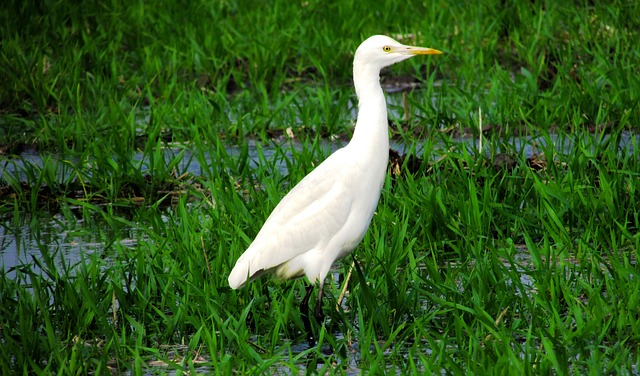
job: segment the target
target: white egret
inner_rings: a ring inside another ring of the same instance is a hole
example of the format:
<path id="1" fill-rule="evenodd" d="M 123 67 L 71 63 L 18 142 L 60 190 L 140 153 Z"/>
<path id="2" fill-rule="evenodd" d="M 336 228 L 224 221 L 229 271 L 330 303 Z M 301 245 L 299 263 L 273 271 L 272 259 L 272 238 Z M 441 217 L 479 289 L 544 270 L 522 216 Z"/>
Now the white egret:
<path id="1" fill-rule="evenodd" d="M 378 202 L 386 173 L 388 159 L 389 141 L 386 103 L 379 77 L 382 68 L 417 55 L 442 54 L 437 50 L 429 48 L 406 46 L 386 36 L 376 35 L 365 40 L 356 50 L 353 66 L 354 85 L 358 99 L 358 115 L 352 139 L 346 146 L 336 151 L 297 184 L 279 203 L 268 218 L 254 240 L 237 261 L 227 280 L 231 288 L 238 289 L 250 280 L 270 271 L 282 280 L 306 275 L 311 285 L 301 304 L 307 317 L 309 296 L 315 284 L 319 285 L 318 300 L 315 313 L 318 318 L 322 317 L 322 301 L 324 281 L 333 263 L 349 254 L 361 241 L 370 223 Z"/>

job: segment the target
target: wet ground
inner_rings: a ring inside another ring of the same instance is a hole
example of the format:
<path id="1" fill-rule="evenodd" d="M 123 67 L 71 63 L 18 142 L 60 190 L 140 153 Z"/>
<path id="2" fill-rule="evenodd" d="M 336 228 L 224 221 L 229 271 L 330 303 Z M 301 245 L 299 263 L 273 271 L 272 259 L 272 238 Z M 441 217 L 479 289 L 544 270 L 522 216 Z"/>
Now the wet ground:
<path id="1" fill-rule="evenodd" d="M 102 240 L 111 237 L 99 232 L 111 227 L 104 225 L 102 217 L 96 215 L 88 217 L 76 208 L 70 207 L 65 212 L 51 212 L 44 210 L 34 213 L 6 214 L 0 217 L 0 266 L 11 279 L 14 270 L 24 264 L 33 264 L 33 260 L 41 258 L 44 252 L 56 255 L 61 263 L 73 265 L 83 260 L 83 255 L 102 252 L 108 245 Z M 509 145 L 510 151 L 533 160 L 548 143 L 553 143 L 558 154 L 570 153 L 575 146 L 587 151 L 594 150 L 597 144 L 608 141 L 608 135 L 599 137 L 588 133 L 584 137 L 570 139 L 553 135 L 545 137 L 527 136 L 515 138 L 502 145 Z M 26 182 L 26 176 L 20 172 L 27 163 L 37 166 L 42 165 L 42 158 L 37 152 L 27 151 L 17 157 L 0 159 L 0 174 L 19 174 Z M 249 157 L 253 167 L 257 167 L 259 152 L 285 174 L 287 165 L 283 160 L 281 151 L 277 151 L 274 145 L 261 145 L 252 141 L 249 145 Z M 525 271 L 531 269 L 532 264 L 526 249 L 520 248 L 513 265 L 505 259 L 505 266 L 521 271 L 521 279 L 517 285 L 533 288 L 533 282 Z M 143 232 L 134 226 L 119 229 L 118 241 L 133 248 L 144 237 Z M 625 132 L 618 141 L 619 153 L 633 153 L 640 140 L 640 135 Z M 201 175 L 202 168 L 196 158 L 192 158 L 188 149 L 177 170 L 197 176 Z M 393 142 L 391 147 L 400 159 L 407 150 L 416 150 L 415 157 L 419 163 L 424 163 L 420 143 L 409 146 Z M 348 374 L 360 373 L 358 366 L 358 343 L 352 343 L 352 353 L 344 370 Z M 303 148 L 300 143 L 286 140 L 279 146 L 285 149 L 285 157 L 290 157 L 295 150 Z M 447 153 L 447 146 L 436 147 L 434 152 L 426 162 L 437 160 Z M 462 138 L 455 141 L 466 145 L 471 150 L 478 151 L 478 140 Z M 484 154 L 503 155 L 499 148 L 486 146 L 490 143 L 485 141 Z M 326 144 L 327 152 L 335 150 L 345 143 L 338 140 Z M 303 341 L 292 346 L 295 352 L 301 353 L 308 349 L 307 343 Z M 183 149 L 166 148 L 165 155 L 168 160 L 172 158 Z M 170 353 L 180 354 L 184 349 L 179 346 L 168 346 L 166 350 Z M 241 153 L 238 148 L 231 147 L 227 150 L 230 156 L 237 156 Z M 144 162 L 142 153 L 133 157 L 140 162 Z M 509 162 L 509 154 L 503 154 L 508 156 L 494 159 Z M 161 368 L 165 366 L 160 362 L 150 364 Z M 532 291 L 519 291 L 523 294 L 531 294 Z M 203 364 L 208 359 L 202 357 Z M 287 373 L 286 369 L 278 371 Z M 425 352 L 429 351 L 425 344 Z"/>
<path id="2" fill-rule="evenodd" d="M 11 213 L 0 217 L 0 268 L 8 270 L 24 263 L 30 263 L 32 257 L 38 257 L 41 247 L 48 247 L 50 251 L 54 249 L 68 261 L 77 261 L 81 253 L 99 252 L 104 245 L 96 233 L 95 228 L 109 228 L 100 224 L 100 218 L 84 218 L 80 215 L 73 215 L 73 206 L 68 213 L 55 213 L 44 211 L 36 213 L 22 213 L 17 221 Z M 570 153 L 575 146 L 585 150 L 594 149 L 600 143 L 609 141 L 607 135 L 600 137 L 590 134 L 586 134 L 578 140 L 554 135 L 543 137 L 527 136 L 514 138 L 506 143 L 511 149 L 511 153 L 518 153 L 533 161 L 543 148 L 550 142 L 554 144 L 556 150 L 559 154 Z M 26 164 L 42 166 L 42 155 L 32 151 L 27 151 L 17 157 L 0 159 L 0 179 L 4 174 L 19 175 L 26 181 L 26 176 L 21 172 Z M 250 140 L 249 147 L 249 157 L 252 167 L 257 167 L 259 152 L 263 154 L 265 159 L 273 162 L 274 166 L 286 174 L 286 164 L 282 157 L 282 152 L 272 145 L 262 145 Z M 415 149 L 417 163 L 424 163 L 421 144 L 409 145 L 392 142 L 391 170 L 402 161 L 403 154 L 409 149 Z M 640 143 L 640 135 L 623 132 L 618 143 L 619 153 L 633 154 L 635 149 Z M 177 169 L 184 173 L 200 176 L 202 168 L 197 159 L 192 157 L 187 149 Z M 513 157 L 499 150 L 490 150 L 485 140 L 484 155 L 495 154 L 494 163 L 504 164 L 507 168 Z M 295 140 L 282 142 L 280 146 L 285 152 L 285 158 L 289 158 L 297 150 L 302 148 L 301 144 Z M 439 159 L 447 153 L 447 146 L 435 147 L 427 162 Z M 474 151 L 478 149 L 478 140 L 462 138 L 455 141 L 467 145 L 469 149 Z M 344 141 L 333 141 L 326 144 L 327 152 L 335 150 L 344 145 Z M 168 148 L 164 150 L 167 160 L 171 159 L 183 149 Z M 130 228 L 131 237 L 120 241 L 134 243 L 138 237 L 135 228 Z M 226 150 L 230 156 L 239 156 L 240 150 L 236 147 L 230 147 Z M 143 153 L 138 153 L 133 158 L 144 166 Z"/>

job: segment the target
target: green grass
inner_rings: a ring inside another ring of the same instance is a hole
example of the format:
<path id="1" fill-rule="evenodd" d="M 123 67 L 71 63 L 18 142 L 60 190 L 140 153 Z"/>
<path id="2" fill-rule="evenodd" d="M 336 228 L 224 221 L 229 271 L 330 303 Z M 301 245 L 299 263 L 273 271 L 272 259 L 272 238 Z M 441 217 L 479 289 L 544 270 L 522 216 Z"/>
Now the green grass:
<path id="1" fill-rule="evenodd" d="M 4 373 L 203 372 L 272 373 L 327 372 L 489 374 L 635 374 L 640 360 L 639 180 L 640 58 L 637 48 L 640 6 L 637 2 L 505 3 L 468 4 L 451 2 L 355 3 L 226 1 L 161 4 L 113 1 L 106 5 L 92 2 L 12 2 L 0 11 L 0 210 L 3 239 L 16 239 L 25 263 L 0 270 L 0 370 Z M 365 37 L 377 33 L 405 35 L 404 42 L 442 49 L 445 55 L 408 61 L 384 72 L 383 82 L 393 82 L 404 75 L 421 84 L 419 91 L 390 94 L 393 138 L 425 159 L 419 166 L 400 166 L 401 175 L 387 179 L 376 214 L 361 246 L 336 269 L 344 277 L 356 259 L 342 308 L 334 310 L 344 281 L 327 282 L 324 310 L 329 318 L 317 348 L 307 348 L 298 306 L 305 289 L 303 280 L 275 283 L 265 278 L 235 292 L 225 282 L 232 266 L 285 192 L 330 153 L 329 143 L 349 139 L 355 97 L 351 87 L 351 62 L 354 50 Z M 84 249 L 79 260 L 69 255 L 64 246 L 80 237 L 100 250 Z M 478 108 L 482 108 L 484 151 L 468 145 L 478 136 Z M 533 156 L 516 147 L 514 137 L 528 135 Z M 632 148 L 618 149 L 618 142 L 631 133 Z M 43 163 L 30 162 L 25 150 L 38 152 Z"/>

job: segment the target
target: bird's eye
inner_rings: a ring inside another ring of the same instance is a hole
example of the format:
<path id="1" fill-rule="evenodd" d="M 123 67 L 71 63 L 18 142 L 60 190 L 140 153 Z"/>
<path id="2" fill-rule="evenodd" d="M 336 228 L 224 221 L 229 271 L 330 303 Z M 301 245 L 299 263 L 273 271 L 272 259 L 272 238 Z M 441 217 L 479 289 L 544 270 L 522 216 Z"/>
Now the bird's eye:
<path id="1" fill-rule="evenodd" d="M 384 52 L 389 52 L 393 49 L 389 46 L 384 46 L 383 49 Z"/>

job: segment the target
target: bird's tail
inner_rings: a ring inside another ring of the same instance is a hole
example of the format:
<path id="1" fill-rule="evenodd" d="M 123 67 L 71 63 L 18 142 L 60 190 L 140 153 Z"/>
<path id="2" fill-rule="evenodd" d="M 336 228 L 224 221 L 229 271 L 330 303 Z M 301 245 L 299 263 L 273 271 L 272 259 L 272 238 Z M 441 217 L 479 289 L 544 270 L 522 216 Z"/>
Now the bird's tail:
<path id="1" fill-rule="evenodd" d="M 237 289 L 242 287 L 246 283 L 249 276 L 249 267 L 250 263 L 247 261 L 239 260 L 234 267 L 231 272 L 228 278 L 229 285 L 233 289 Z"/>

